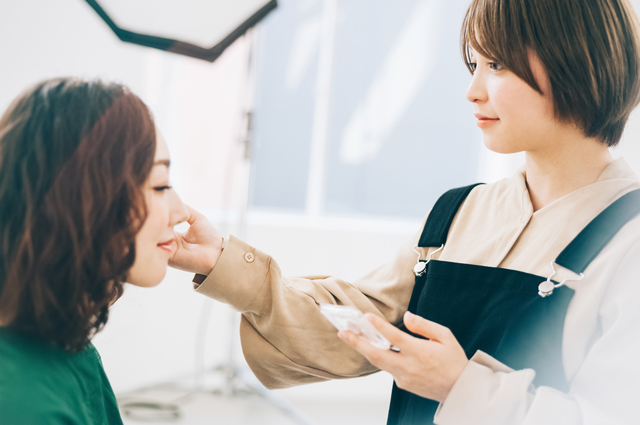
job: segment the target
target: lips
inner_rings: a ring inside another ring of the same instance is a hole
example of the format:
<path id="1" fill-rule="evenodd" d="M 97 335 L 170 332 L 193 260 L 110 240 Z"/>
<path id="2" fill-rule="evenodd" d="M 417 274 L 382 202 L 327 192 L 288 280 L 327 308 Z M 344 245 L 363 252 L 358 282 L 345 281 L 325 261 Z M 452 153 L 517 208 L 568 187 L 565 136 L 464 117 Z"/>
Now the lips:
<path id="1" fill-rule="evenodd" d="M 170 240 L 157 244 L 158 247 L 166 251 L 171 253 L 173 250 L 173 245 L 174 239 L 170 239 Z"/>
<path id="2" fill-rule="evenodd" d="M 478 113 L 474 114 L 474 115 L 477 119 L 477 126 L 482 128 L 485 127 L 489 126 L 501 120 L 498 119 L 500 118 L 494 118 L 488 117 Z"/>

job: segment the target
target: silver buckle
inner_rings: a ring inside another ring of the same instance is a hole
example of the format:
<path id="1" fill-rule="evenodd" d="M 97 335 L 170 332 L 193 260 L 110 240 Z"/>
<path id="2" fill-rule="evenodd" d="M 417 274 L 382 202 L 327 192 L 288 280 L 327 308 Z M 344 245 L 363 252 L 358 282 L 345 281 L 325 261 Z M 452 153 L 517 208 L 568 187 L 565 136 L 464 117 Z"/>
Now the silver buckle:
<path id="1" fill-rule="evenodd" d="M 419 246 L 416 244 L 413 248 L 413 250 L 418 256 L 417 262 L 413 269 L 413 271 L 416 277 L 423 276 L 426 271 L 426 267 L 429 262 L 434 254 L 442 250 L 444 246 L 444 244 L 439 248 L 431 253 L 426 261 L 427 262 L 420 261 L 421 253 L 415 249 Z"/>
<path id="2" fill-rule="evenodd" d="M 539 289 L 538 294 L 543 298 L 551 295 L 554 289 L 563 286 L 566 282 L 571 281 L 579 281 L 583 279 L 584 275 L 583 273 L 579 273 L 579 278 L 576 279 L 568 278 L 557 284 L 554 284 L 550 279 L 557 273 L 554 266 L 555 260 L 551 261 L 552 274 L 548 277 L 546 281 L 540 283 L 538 289 Z"/>

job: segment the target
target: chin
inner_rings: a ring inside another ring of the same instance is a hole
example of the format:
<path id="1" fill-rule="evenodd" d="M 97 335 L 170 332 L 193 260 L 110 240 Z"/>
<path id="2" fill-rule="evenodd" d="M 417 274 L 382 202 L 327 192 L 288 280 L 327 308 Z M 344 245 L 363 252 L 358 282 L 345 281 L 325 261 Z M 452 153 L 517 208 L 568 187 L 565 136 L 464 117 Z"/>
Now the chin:
<path id="1" fill-rule="evenodd" d="M 162 282 L 166 275 L 166 267 L 165 265 L 162 269 L 152 273 L 151 272 L 149 278 L 147 281 L 146 287 L 154 287 L 158 285 Z"/>
<path id="2" fill-rule="evenodd" d="M 495 153 L 502 154 L 510 154 L 514 153 L 521 152 L 521 149 L 519 149 L 508 142 L 496 140 L 496 138 L 487 137 L 483 135 L 483 142 L 486 147 L 490 150 Z"/>
<path id="3" fill-rule="evenodd" d="M 143 270 L 136 269 L 134 264 L 134 266 L 127 277 L 127 282 L 135 286 L 142 287 L 154 287 L 161 283 L 166 275 L 167 267 L 166 264 L 162 266 L 150 267 Z"/>

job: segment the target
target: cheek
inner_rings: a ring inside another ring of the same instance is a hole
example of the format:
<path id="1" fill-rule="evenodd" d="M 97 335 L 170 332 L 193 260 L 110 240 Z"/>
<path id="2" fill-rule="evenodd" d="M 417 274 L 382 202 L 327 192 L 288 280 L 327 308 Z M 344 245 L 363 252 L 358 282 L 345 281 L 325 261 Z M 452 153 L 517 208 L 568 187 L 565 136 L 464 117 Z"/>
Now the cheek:
<path id="1" fill-rule="evenodd" d="M 159 234 L 163 233 L 168 226 L 169 222 L 169 210 L 163 197 L 155 196 L 148 202 L 147 221 L 144 225 L 148 224 L 150 228 L 152 228 L 154 232 Z"/>
<path id="2" fill-rule="evenodd" d="M 145 221 L 136 238 L 136 243 L 138 247 L 140 254 L 148 253 L 150 249 L 162 241 L 160 239 L 167 226 L 168 220 L 168 214 L 166 213 L 166 209 L 158 199 L 152 197 L 147 199 L 147 216 Z"/>
<path id="3" fill-rule="evenodd" d="M 520 126 L 524 129 L 532 127 L 537 127 L 553 121 L 554 114 L 552 101 L 547 97 L 542 95 L 522 81 L 518 79 L 512 79 L 505 81 L 497 82 L 493 88 L 494 94 L 492 105 L 502 121 L 508 124 Z"/>
<path id="4" fill-rule="evenodd" d="M 136 256 L 134 264 L 130 270 L 127 277 L 128 282 L 137 286 L 148 287 L 155 286 L 164 278 L 166 271 L 167 255 L 156 246 L 162 241 L 163 234 L 166 230 L 168 225 L 168 215 L 167 210 L 163 205 L 161 197 L 153 196 L 147 198 L 147 217 L 142 227 L 136 237 Z"/>

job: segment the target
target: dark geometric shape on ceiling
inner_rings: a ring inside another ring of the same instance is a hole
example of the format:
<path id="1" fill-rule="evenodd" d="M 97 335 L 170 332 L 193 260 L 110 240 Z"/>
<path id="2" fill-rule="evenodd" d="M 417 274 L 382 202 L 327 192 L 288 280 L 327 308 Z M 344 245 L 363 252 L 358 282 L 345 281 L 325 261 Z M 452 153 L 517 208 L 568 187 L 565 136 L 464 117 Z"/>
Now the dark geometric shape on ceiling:
<path id="1" fill-rule="evenodd" d="M 229 46 L 249 29 L 254 26 L 266 16 L 266 15 L 277 7 L 277 0 L 270 1 L 213 47 L 206 48 L 190 43 L 168 38 L 137 33 L 126 29 L 120 28 L 99 4 L 97 0 L 85 0 L 106 23 L 121 41 L 161 50 L 211 62 L 215 61 L 223 52 Z"/>

